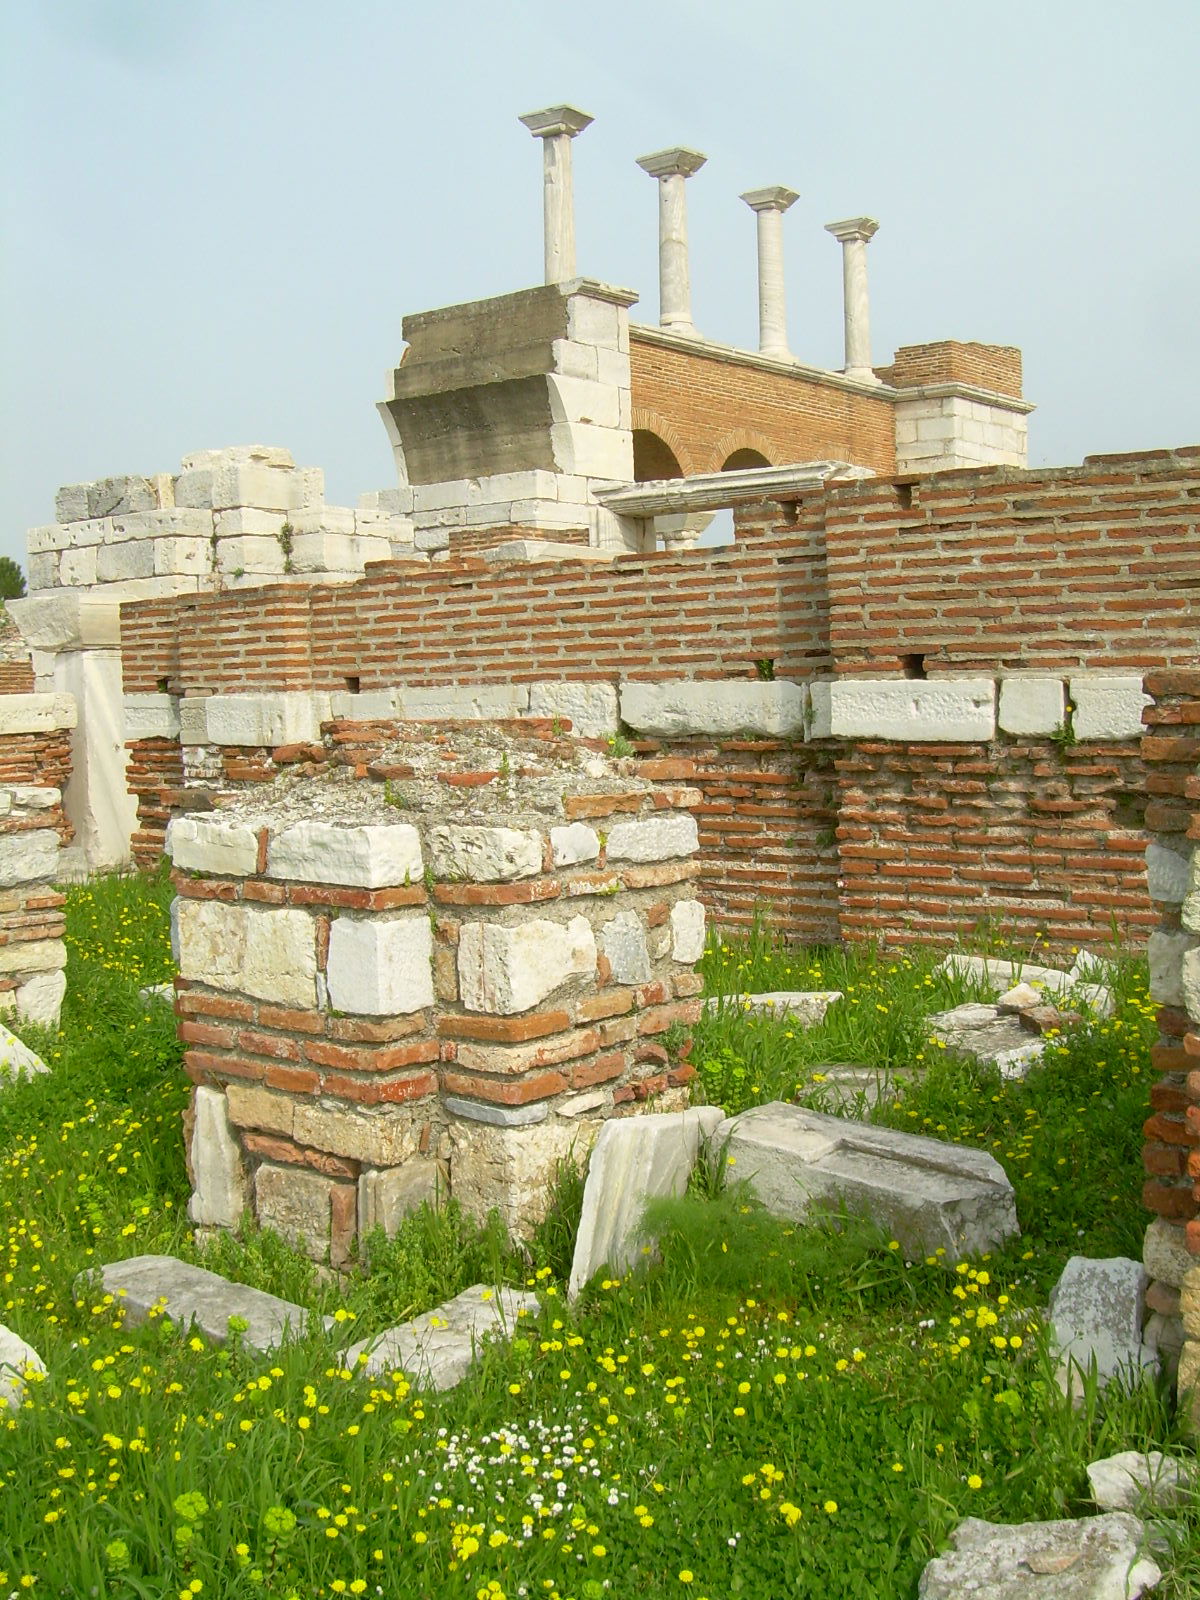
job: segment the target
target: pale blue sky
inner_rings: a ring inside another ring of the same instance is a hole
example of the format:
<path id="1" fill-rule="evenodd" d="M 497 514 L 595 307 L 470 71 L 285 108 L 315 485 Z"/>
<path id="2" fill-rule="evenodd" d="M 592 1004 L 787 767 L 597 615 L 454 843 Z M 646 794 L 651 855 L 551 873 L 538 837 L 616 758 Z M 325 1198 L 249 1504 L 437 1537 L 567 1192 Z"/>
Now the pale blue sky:
<path id="1" fill-rule="evenodd" d="M 250 441 L 289 446 L 300 464 L 324 466 L 332 504 L 395 481 L 375 403 L 399 354 L 404 313 L 529 286 L 541 278 L 540 147 L 516 121 L 517 113 L 568 100 L 597 118 L 574 145 L 579 271 L 640 289 L 639 320 L 657 321 L 656 187 L 633 163 L 640 154 L 677 142 L 705 150 L 710 162 L 689 185 L 694 312 L 703 334 L 752 347 L 757 340 L 754 221 L 738 192 L 784 182 L 802 194 L 785 219 L 791 346 L 807 362 L 841 364 L 840 250 L 821 225 L 862 212 L 882 222 L 870 252 L 874 357 L 882 362 L 896 345 L 946 337 L 1016 343 L 1024 349 L 1033 464 L 1075 463 L 1086 453 L 1189 443 L 1200 438 L 1200 210 L 1196 195 L 1200 5 L 1196 0 L 1007 0 L 1001 3 L 620 0 L 582 5 L 464 0 L 2 0 L 0 18 L 5 274 L 0 551 L 24 559 L 24 529 L 51 519 L 57 485 L 111 474 L 172 470 L 187 451 Z"/>

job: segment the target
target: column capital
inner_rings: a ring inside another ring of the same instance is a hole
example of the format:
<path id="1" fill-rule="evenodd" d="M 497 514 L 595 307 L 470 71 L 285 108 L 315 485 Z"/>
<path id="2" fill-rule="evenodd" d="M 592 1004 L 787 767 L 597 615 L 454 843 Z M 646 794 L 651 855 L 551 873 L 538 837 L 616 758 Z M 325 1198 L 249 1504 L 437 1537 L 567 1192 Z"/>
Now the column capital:
<path id="1" fill-rule="evenodd" d="M 878 230 L 879 224 L 875 218 L 861 216 L 825 224 L 825 231 L 829 232 L 842 243 L 857 241 L 868 242 Z"/>
<path id="2" fill-rule="evenodd" d="M 798 193 L 785 186 L 778 185 L 745 192 L 739 196 L 754 212 L 770 211 L 785 212 L 799 197 Z"/>
<path id="3" fill-rule="evenodd" d="M 570 105 L 559 105 L 521 115 L 518 119 L 534 137 L 546 138 L 564 134 L 572 138 L 588 127 L 594 119 L 586 113 Z"/>
<path id="4" fill-rule="evenodd" d="M 706 163 L 707 157 L 702 153 L 686 147 L 673 147 L 637 158 L 636 164 L 649 175 L 659 179 L 673 176 L 690 177 Z"/>

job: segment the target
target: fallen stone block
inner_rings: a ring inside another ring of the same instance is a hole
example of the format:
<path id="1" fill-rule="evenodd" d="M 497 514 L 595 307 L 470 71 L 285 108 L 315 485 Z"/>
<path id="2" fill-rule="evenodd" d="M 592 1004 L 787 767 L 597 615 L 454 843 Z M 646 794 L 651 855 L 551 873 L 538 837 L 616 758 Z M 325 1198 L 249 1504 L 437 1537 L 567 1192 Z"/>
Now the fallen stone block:
<path id="1" fill-rule="evenodd" d="M 747 1181 L 752 1192 L 775 1215 L 804 1221 L 814 1207 L 844 1207 L 872 1218 L 910 1253 L 924 1255 L 943 1247 L 952 1260 L 990 1250 L 1019 1232 L 1012 1187 L 999 1163 L 985 1152 L 774 1102 L 752 1108 L 720 1124 L 713 1138 L 731 1164 L 729 1177 Z"/>
<path id="2" fill-rule="evenodd" d="M 820 1023 L 831 1005 L 843 998 L 842 991 L 770 991 L 740 996 L 714 996 L 704 1002 L 705 1011 L 764 1013 L 780 1018 L 786 1018 L 802 1028 L 813 1027 Z"/>
<path id="3" fill-rule="evenodd" d="M 1197 1481 L 1197 1468 L 1161 1452 L 1125 1451 L 1089 1464 L 1086 1469 L 1094 1501 L 1105 1511 L 1139 1511 L 1172 1509 L 1189 1498 Z"/>
<path id="4" fill-rule="evenodd" d="M 1135 1384 L 1143 1369 L 1154 1364 L 1154 1357 L 1142 1344 L 1142 1312 L 1147 1279 L 1142 1263 L 1126 1258 L 1093 1259 L 1075 1255 L 1069 1259 L 1050 1299 L 1048 1311 L 1053 1344 L 1059 1359 L 1058 1375 L 1065 1390 L 1075 1389 L 1075 1375 L 1087 1372 L 1094 1363 L 1101 1388 L 1114 1378 L 1121 1378 L 1126 1384 Z"/>
<path id="5" fill-rule="evenodd" d="M 7 1028 L 0 1024 L 0 1088 L 6 1083 L 48 1073 L 49 1069 L 44 1060 Z"/>
<path id="6" fill-rule="evenodd" d="M 884 1068 L 861 1065 L 832 1063 L 809 1068 L 809 1081 L 798 1088 L 797 1099 L 817 1110 L 839 1116 L 872 1109 L 885 1099 L 897 1098 L 919 1073 L 911 1069 L 899 1072 Z"/>
<path id="7" fill-rule="evenodd" d="M 398 1371 L 405 1373 L 416 1386 L 445 1391 L 461 1382 L 474 1363 L 484 1340 L 490 1337 L 510 1337 L 520 1319 L 536 1317 L 539 1307 L 536 1295 L 506 1288 L 494 1289 L 476 1284 L 433 1310 L 375 1336 L 364 1339 L 346 1349 L 340 1359 L 345 1367 L 366 1377 Z"/>
<path id="8" fill-rule="evenodd" d="M 229 1318 L 236 1317 L 248 1324 L 241 1336 L 245 1347 L 262 1352 L 276 1348 L 286 1340 L 305 1336 L 309 1312 L 303 1307 L 167 1255 L 140 1256 L 102 1266 L 99 1271 L 100 1292 L 112 1295 L 124 1309 L 127 1324 L 134 1327 L 148 1320 L 152 1311 L 157 1311 L 184 1330 L 193 1325 L 199 1333 L 219 1344 L 229 1339 Z M 77 1294 L 92 1293 L 92 1274 L 82 1274 L 77 1281 Z M 329 1327 L 334 1319 L 327 1317 L 322 1320 Z"/>
<path id="9" fill-rule="evenodd" d="M 683 1194 L 704 1139 L 710 1137 L 724 1116 L 717 1107 L 699 1107 L 681 1112 L 606 1121 L 595 1142 L 590 1159 L 567 1297 L 574 1300 L 591 1277 L 607 1264 L 614 1272 L 624 1272 L 639 1259 L 645 1206 L 650 1199 Z"/>
<path id="10" fill-rule="evenodd" d="M 1135 1600 L 1162 1580 L 1161 1569 L 1143 1552 L 1146 1536 L 1143 1522 L 1125 1512 L 1114 1512 L 1091 1518 L 1009 1525 L 968 1518 L 952 1534 L 953 1550 L 934 1559 L 925 1568 L 918 1587 L 918 1600 L 962 1600 L 969 1595 L 988 1600 L 1123 1600 Z"/>
<path id="11" fill-rule="evenodd" d="M 12 1330 L 0 1324 L 0 1412 L 6 1408 L 17 1412 L 22 1404 L 28 1374 L 32 1372 L 44 1376 L 47 1370 L 43 1360 L 36 1350 Z"/>
<path id="12" fill-rule="evenodd" d="M 1067 972 L 1027 962 L 1017 962 L 951 952 L 934 969 L 936 974 L 958 975 L 978 982 L 999 996 L 1017 984 L 1025 984 L 1058 995 L 1071 991 L 1071 999 L 1101 1017 L 1110 1015 L 1115 1008 L 1115 1000 L 1110 990 L 1102 983 L 1082 981 L 1098 972 L 1097 963 Z"/>
<path id="13" fill-rule="evenodd" d="M 948 1011 L 934 1014 L 927 1019 L 931 1038 L 949 1050 L 984 1064 L 996 1066 L 1004 1079 L 1022 1079 L 1044 1052 L 1045 1044 L 1041 1038 L 1031 1039 L 1019 1017 L 1001 1012 L 998 1006 L 976 1003 L 966 1003 Z"/>

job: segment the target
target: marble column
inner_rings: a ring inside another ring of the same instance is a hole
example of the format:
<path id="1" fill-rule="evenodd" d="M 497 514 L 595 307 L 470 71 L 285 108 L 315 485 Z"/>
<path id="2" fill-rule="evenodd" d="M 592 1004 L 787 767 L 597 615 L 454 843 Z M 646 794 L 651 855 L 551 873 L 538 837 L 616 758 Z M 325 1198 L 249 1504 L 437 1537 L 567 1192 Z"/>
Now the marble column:
<path id="1" fill-rule="evenodd" d="M 550 284 L 571 280 L 576 276 L 571 141 L 592 122 L 593 118 L 576 108 L 562 105 L 522 115 L 519 120 L 533 135 L 543 141 L 545 283 Z"/>
<path id="2" fill-rule="evenodd" d="M 798 193 L 783 186 L 773 186 L 744 193 L 740 197 L 757 215 L 759 330 L 760 353 L 784 360 L 792 359 L 788 343 L 786 317 L 786 287 L 783 263 L 782 215 L 798 198 Z"/>
<path id="3" fill-rule="evenodd" d="M 841 242 L 843 251 L 845 350 L 844 375 L 866 382 L 879 382 L 871 368 L 868 288 L 866 254 L 866 246 L 878 229 L 879 223 L 871 217 L 856 217 L 826 224 L 826 230 Z"/>
<path id="4" fill-rule="evenodd" d="M 636 165 L 659 182 L 659 240 L 660 326 L 685 334 L 696 335 L 691 313 L 686 211 L 685 181 L 706 163 L 706 155 L 684 147 L 675 147 L 639 158 Z"/>

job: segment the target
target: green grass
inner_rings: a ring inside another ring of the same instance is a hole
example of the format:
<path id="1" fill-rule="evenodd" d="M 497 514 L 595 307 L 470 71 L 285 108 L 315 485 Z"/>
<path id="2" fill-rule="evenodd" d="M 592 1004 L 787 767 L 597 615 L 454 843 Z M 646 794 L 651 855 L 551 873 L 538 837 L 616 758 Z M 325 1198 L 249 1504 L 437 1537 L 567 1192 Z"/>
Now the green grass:
<path id="1" fill-rule="evenodd" d="M 316 1331 L 268 1359 L 192 1341 L 161 1321 L 129 1330 L 113 1303 L 72 1289 L 78 1271 L 124 1255 L 161 1251 L 201 1260 L 190 1237 L 179 1115 L 188 1097 L 169 1009 L 139 1001 L 138 987 L 167 977 L 165 881 L 125 878 L 71 890 L 69 992 L 60 1034 L 39 1039 L 53 1075 L 0 1090 L 0 1316 L 44 1354 L 50 1370 L 0 1432 L 0 1594 L 304 1598 L 346 1594 L 474 1599 L 775 1596 L 912 1600 L 921 1569 L 964 1515 L 1008 1521 L 1088 1513 L 1086 1462 L 1125 1447 L 1181 1448 L 1165 1389 L 1086 1394 L 1078 1411 L 1062 1400 L 1046 1357 L 1038 1309 L 1068 1253 L 1137 1252 L 1145 1219 L 1137 1204 L 1151 1011 L 1136 963 L 1122 969 L 1117 1017 L 1072 1036 L 1025 1084 L 1000 1083 L 925 1046 L 923 1016 L 966 995 L 916 953 L 891 962 L 867 952 L 787 952 L 767 942 L 713 949 L 706 963 L 711 993 L 782 987 L 841 987 L 847 997 L 813 1033 L 747 1019 L 733 1003 L 701 1026 L 693 1054 L 710 1097 L 737 1088 L 743 1103 L 806 1091 L 820 1062 L 867 1060 L 924 1071 L 916 1085 L 877 1113 L 884 1121 L 990 1149 L 1014 1178 L 1023 1230 L 1021 1242 L 980 1262 L 914 1261 L 860 1220 L 836 1217 L 802 1229 L 767 1218 L 737 1187 L 666 1203 L 655 1216 L 662 1261 L 637 1278 L 602 1280 L 571 1310 L 561 1300 L 581 1188 L 578 1173 L 560 1173 L 560 1204 L 525 1256 L 492 1224 L 479 1230 L 453 1208 L 415 1214 L 393 1241 L 369 1240 L 372 1274 L 331 1280 L 266 1232 L 224 1241 L 205 1260 L 231 1275 L 341 1315 L 333 1338 Z M 421 1396 L 400 1373 L 369 1383 L 339 1367 L 338 1344 L 421 1310 L 474 1281 L 534 1282 L 546 1309 L 453 1394 Z M 1200 1511 L 1181 1515 L 1166 1600 L 1197 1595 Z"/>

